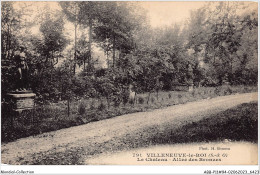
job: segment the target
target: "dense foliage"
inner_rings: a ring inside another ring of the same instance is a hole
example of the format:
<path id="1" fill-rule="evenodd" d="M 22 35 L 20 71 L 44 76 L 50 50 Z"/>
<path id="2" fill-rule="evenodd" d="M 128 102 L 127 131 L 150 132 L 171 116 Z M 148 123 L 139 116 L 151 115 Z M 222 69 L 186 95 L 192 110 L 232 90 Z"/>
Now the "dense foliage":
<path id="1" fill-rule="evenodd" d="M 224 2 L 208 3 L 203 7 L 192 12 L 188 21 L 185 25 L 176 24 L 172 26 L 157 28 L 151 28 L 147 20 L 145 11 L 134 3 L 126 2 L 60 2 L 59 5 L 62 10 L 53 12 L 47 8 L 40 17 L 36 16 L 34 20 L 39 27 L 39 35 L 30 33 L 31 29 L 36 24 L 26 21 L 28 15 L 26 3 L 19 2 L 23 10 L 14 10 L 14 2 L 2 2 L 1 13 L 1 43 L 2 71 L 1 80 L 3 93 L 15 89 L 15 66 L 13 60 L 14 52 L 22 45 L 26 47 L 27 62 L 30 68 L 30 82 L 32 89 L 37 95 L 37 102 L 56 101 L 77 98 L 106 98 L 108 104 L 118 105 L 127 101 L 130 83 L 136 92 L 155 92 L 161 90 L 172 90 L 174 86 L 181 84 L 201 86 L 215 86 L 224 84 L 239 85 L 257 85 L 257 41 L 258 22 L 257 11 L 252 10 L 241 2 Z M 97 47 L 104 51 L 107 68 L 100 68 L 96 67 L 97 60 L 94 53 Z M 75 29 L 68 35 L 75 36 L 73 40 L 67 37 L 64 31 L 65 23 L 72 23 Z"/>

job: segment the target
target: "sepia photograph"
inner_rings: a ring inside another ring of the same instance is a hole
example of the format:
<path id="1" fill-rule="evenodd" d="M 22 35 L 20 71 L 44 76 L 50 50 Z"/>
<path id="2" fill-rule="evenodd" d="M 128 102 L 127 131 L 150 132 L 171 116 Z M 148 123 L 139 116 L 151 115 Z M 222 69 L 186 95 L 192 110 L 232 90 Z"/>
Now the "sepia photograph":
<path id="1" fill-rule="evenodd" d="M 251 1 L 97 1 L 1 1 L 1 165 L 169 165 L 258 165 L 258 2 Z M 258 169 L 240 173 L 259 174 Z M 210 169 L 203 174 L 215 174 Z M 1 173 L 11 173 L 2 169 Z M 28 170 L 27 174 L 34 174 Z"/>

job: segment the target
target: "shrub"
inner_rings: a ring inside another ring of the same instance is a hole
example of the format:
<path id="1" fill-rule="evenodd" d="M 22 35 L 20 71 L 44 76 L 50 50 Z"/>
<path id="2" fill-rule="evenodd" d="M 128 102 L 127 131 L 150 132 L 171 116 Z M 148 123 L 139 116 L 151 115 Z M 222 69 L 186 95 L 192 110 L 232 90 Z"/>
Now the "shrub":
<path id="1" fill-rule="evenodd" d="M 116 96 L 116 98 L 115 96 L 113 100 L 114 104 L 114 107 L 118 107 L 120 105 L 121 101 L 120 97 Z"/>
<path id="2" fill-rule="evenodd" d="M 232 94 L 233 91 L 232 90 L 230 87 L 227 87 L 225 91 L 225 94 Z"/>
<path id="3" fill-rule="evenodd" d="M 248 87 L 244 87 L 242 91 L 244 93 L 249 92 L 248 89 Z"/>
<path id="4" fill-rule="evenodd" d="M 92 110 L 95 109 L 95 104 L 93 100 L 92 99 L 90 106 L 91 111 Z"/>
<path id="5" fill-rule="evenodd" d="M 93 110 L 94 111 L 88 111 L 87 115 L 86 113 L 86 117 L 88 120 L 92 120 L 96 118 L 97 118 L 98 114 L 98 112 Z"/>
<path id="6" fill-rule="evenodd" d="M 143 97 L 139 97 L 138 100 L 139 104 L 143 104 L 144 102 L 144 98 Z"/>
<path id="7" fill-rule="evenodd" d="M 232 93 L 232 90 L 229 85 L 222 85 L 220 88 L 219 86 L 220 90 L 220 94 L 223 95 L 228 95 Z"/>
<path id="8" fill-rule="evenodd" d="M 134 104 L 134 99 L 129 99 L 129 103 L 131 104 Z"/>
<path id="9" fill-rule="evenodd" d="M 98 106 L 98 108 L 101 112 L 102 111 L 107 107 L 102 103 Z"/>
<path id="10" fill-rule="evenodd" d="M 128 100 L 128 96 L 123 96 L 122 99 L 123 104 L 126 105 L 126 103 L 127 103 L 129 99 Z"/>
<path id="11" fill-rule="evenodd" d="M 191 93 L 193 97 L 197 94 L 195 89 L 194 91 L 191 92 L 193 93 Z"/>
<path id="12" fill-rule="evenodd" d="M 152 96 L 151 101 L 153 104 L 155 100 Z"/>
<path id="13" fill-rule="evenodd" d="M 215 92 L 216 95 L 220 95 L 220 88 L 218 87 L 216 87 Z"/>
<path id="14" fill-rule="evenodd" d="M 81 102 L 79 105 L 78 109 L 78 113 L 81 115 L 85 114 L 86 110 L 85 108 L 85 104 Z"/>

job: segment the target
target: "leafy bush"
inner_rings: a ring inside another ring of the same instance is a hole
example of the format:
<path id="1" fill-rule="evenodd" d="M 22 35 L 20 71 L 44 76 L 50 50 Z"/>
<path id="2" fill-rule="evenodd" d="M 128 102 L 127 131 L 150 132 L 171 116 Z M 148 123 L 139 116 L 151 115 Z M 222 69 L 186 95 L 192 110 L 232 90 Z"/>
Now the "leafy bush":
<path id="1" fill-rule="evenodd" d="M 124 90 L 122 94 L 122 101 L 125 106 L 128 101 L 129 99 L 129 92 L 130 91 Z M 133 100 L 133 99 L 132 98 L 132 100 Z"/>
<path id="2" fill-rule="evenodd" d="M 152 96 L 151 101 L 153 104 L 155 100 Z"/>
<path id="3" fill-rule="evenodd" d="M 143 97 L 139 97 L 138 99 L 138 103 L 141 104 L 145 103 L 144 102 L 144 98 Z"/>
<path id="4" fill-rule="evenodd" d="M 197 89 L 196 89 L 191 92 L 191 93 L 193 97 L 195 97 L 197 93 Z"/>
<path id="5" fill-rule="evenodd" d="M 216 87 L 215 90 L 215 92 L 213 92 L 217 95 L 220 95 L 221 89 L 220 91 L 220 87 Z"/>
<path id="6" fill-rule="evenodd" d="M 129 104 L 134 104 L 134 99 L 129 99 Z"/>
<path id="7" fill-rule="evenodd" d="M 225 90 L 224 94 L 227 95 L 232 94 L 232 89 L 229 87 L 228 86 Z"/>
<path id="8" fill-rule="evenodd" d="M 78 110 L 78 112 L 80 115 L 84 115 L 86 111 L 86 107 L 84 103 L 82 101 L 79 105 Z"/>
<path id="9" fill-rule="evenodd" d="M 92 100 L 90 106 L 90 110 L 96 109 L 95 108 L 95 104 L 94 100 Z"/>
<path id="10" fill-rule="evenodd" d="M 116 96 L 114 98 L 113 97 L 114 107 L 118 107 L 120 105 L 121 101 L 120 97 Z"/>
<path id="11" fill-rule="evenodd" d="M 106 109 L 106 105 L 105 107 L 104 103 L 102 103 L 98 106 L 98 110 L 102 111 Z"/>

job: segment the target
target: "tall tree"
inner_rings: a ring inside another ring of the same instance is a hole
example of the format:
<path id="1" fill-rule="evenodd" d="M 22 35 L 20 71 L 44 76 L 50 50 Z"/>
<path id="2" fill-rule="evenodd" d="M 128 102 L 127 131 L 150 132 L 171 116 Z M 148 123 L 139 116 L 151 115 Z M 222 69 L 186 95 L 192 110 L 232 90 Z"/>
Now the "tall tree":
<path id="1" fill-rule="evenodd" d="M 64 22 L 62 16 L 57 17 L 56 19 L 52 19 L 48 13 L 45 20 L 42 24 L 41 23 L 40 29 L 41 33 L 42 31 L 43 39 L 38 47 L 38 51 L 42 54 L 41 55 L 45 57 L 45 63 L 51 65 L 49 66 L 53 66 L 58 63 L 58 60 L 61 55 L 62 50 L 64 49 L 67 44 L 67 40 L 65 38 L 63 34 L 64 26 Z"/>
<path id="2" fill-rule="evenodd" d="M 13 7 L 13 2 L 3 2 L 1 8 L 1 51 L 2 59 L 3 59 L 7 58 L 10 59 L 12 55 L 12 53 L 17 46 L 16 32 L 20 30 L 18 29 L 21 29 L 20 20 L 20 15 L 16 13 L 16 12 Z"/>
<path id="3" fill-rule="evenodd" d="M 88 40 L 89 38 L 88 45 L 88 68 L 89 72 L 93 72 L 94 67 L 92 57 L 93 34 L 93 30 L 97 22 L 98 14 L 100 10 L 99 11 L 100 2 L 85 1 L 80 3 L 79 18 L 83 20 L 80 21 L 81 25 L 88 26 Z"/>
<path id="4" fill-rule="evenodd" d="M 82 21 L 83 19 L 81 15 L 80 17 L 80 10 L 81 2 L 76 2 L 78 1 L 73 2 L 63 1 L 64 2 L 60 2 L 60 6 L 62 7 L 63 11 L 67 17 L 67 19 L 72 22 L 73 22 L 74 26 L 74 58 L 73 71 L 75 75 L 77 60 L 77 30 L 79 25 Z"/>
<path id="5" fill-rule="evenodd" d="M 95 38 L 97 42 L 110 46 L 108 43 L 111 43 L 113 66 L 114 68 L 116 65 L 116 51 L 119 51 L 119 58 L 123 54 L 131 53 L 129 52 L 134 49 L 134 33 L 138 28 L 141 24 L 140 16 L 134 15 L 134 10 L 136 6 L 132 6 L 130 3 L 124 2 L 103 2 L 99 4 L 100 13 L 98 15 L 98 23 L 95 29 Z"/>
<path id="6" fill-rule="evenodd" d="M 27 44 L 24 40 L 27 36 L 26 29 L 30 28 L 31 23 L 29 23 L 25 20 L 28 15 L 25 11 L 21 10 L 14 9 L 14 5 L 18 2 L 2 2 L 1 5 L 1 71 L 1 79 L 2 85 L 4 88 L 5 86 L 4 91 L 12 90 L 14 87 L 15 80 L 16 76 L 14 76 L 15 70 L 15 66 L 14 55 L 15 51 L 17 51 L 19 47 L 23 45 L 26 48 Z M 25 3 L 19 2 L 22 7 L 26 10 L 28 10 L 28 5 Z M 28 51 L 26 51 L 28 57 Z M 30 58 L 29 60 L 26 61 L 30 61 Z"/>
<path id="7" fill-rule="evenodd" d="M 233 83 L 236 78 L 236 73 L 238 68 L 241 67 L 241 63 L 239 60 L 243 58 L 241 55 L 241 45 L 243 42 L 243 36 L 245 26 L 244 19 L 241 15 L 242 10 L 247 8 L 243 3 L 239 2 L 216 2 L 212 3 L 208 3 L 205 7 L 203 7 L 191 13 L 190 22 L 188 23 L 187 34 L 188 32 L 187 42 L 187 46 L 192 54 L 192 57 L 196 57 L 204 63 L 204 67 L 208 73 L 209 83 L 217 84 L 221 84 L 228 81 L 228 82 Z"/>

